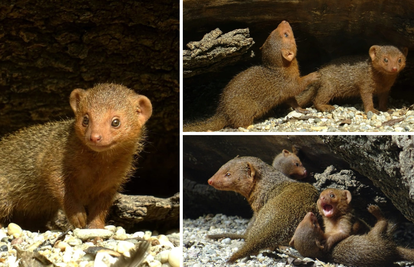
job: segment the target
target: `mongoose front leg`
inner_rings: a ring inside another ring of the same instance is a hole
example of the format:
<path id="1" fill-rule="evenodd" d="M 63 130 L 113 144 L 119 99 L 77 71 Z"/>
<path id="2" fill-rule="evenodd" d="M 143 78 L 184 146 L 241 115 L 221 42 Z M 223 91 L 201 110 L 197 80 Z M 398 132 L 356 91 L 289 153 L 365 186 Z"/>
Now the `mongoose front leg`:
<path id="1" fill-rule="evenodd" d="M 108 211 L 111 206 L 113 201 L 113 197 L 116 193 L 112 191 L 108 192 L 105 192 L 101 194 L 91 202 L 88 206 L 88 210 L 89 214 L 88 215 L 87 228 L 94 229 L 100 229 L 104 228 L 105 224 L 105 220 L 108 213 Z"/>
<path id="2" fill-rule="evenodd" d="M 365 113 L 368 113 L 370 111 L 376 114 L 377 114 L 380 112 L 374 108 L 373 99 L 373 95 L 371 91 L 363 90 L 362 89 L 360 94 L 363 102 L 364 108 Z"/>
<path id="3" fill-rule="evenodd" d="M 309 84 L 319 81 L 321 76 L 319 72 L 313 72 L 305 76 L 299 78 L 299 86 L 297 94 L 301 93 L 303 91 L 307 88 Z"/>
<path id="4" fill-rule="evenodd" d="M 380 111 L 384 111 L 384 112 L 388 111 L 387 104 L 388 104 L 388 100 L 389 92 L 387 91 L 388 92 L 381 93 L 377 95 L 379 101 L 379 105 L 378 108 Z"/>
<path id="5" fill-rule="evenodd" d="M 64 211 L 70 223 L 76 228 L 84 228 L 87 224 L 87 216 L 85 208 L 84 208 L 80 202 L 75 199 L 73 195 L 69 194 L 68 193 L 65 197 L 63 205 L 64 205 Z"/>

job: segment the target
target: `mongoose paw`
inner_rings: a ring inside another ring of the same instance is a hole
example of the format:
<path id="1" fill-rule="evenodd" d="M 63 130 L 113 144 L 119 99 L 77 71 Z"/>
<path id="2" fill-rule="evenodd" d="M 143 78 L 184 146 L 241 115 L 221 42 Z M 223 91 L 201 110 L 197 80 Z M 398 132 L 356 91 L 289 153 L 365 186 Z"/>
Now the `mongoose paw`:
<path id="1" fill-rule="evenodd" d="M 381 211 L 378 205 L 370 204 L 369 204 L 367 208 L 368 211 L 372 214 L 377 212 L 381 212 Z"/>
<path id="2" fill-rule="evenodd" d="M 369 204 L 371 205 L 368 205 L 367 210 L 379 220 L 383 218 L 383 216 L 380 208 L 379 207 L 379 206 L 373 204 Z"/>
<path id="3" fill-rule="evenodd" d="M 317 81 L 321 78 L 321 74 L 318 72 L 314 72 L 310 74 L 310 78 L 312 82 Z"/>
<path id="4" fill-rule="evenodd" d="M 295 108 L 295 111 L 305 114 L 307 114 L 311 113 L 311 111 L 304 109 L 300 107 L 296 107 L 298 108 Z"/>
<path id="5" fill-rule="evenodd" d="M 323 104 L 325 105 L 316 105 L 316 109 L 322 112 L 330 112 L 336 109 L 335 108 L 335 107 L 331 105 Z"/>
<path id="6" fill-rule="evenodd" d="M 69 217 L 69 220 L 74 227 L 79 228 L 84 228 L 87 224 L 87 217 L 86 212 L 79 212 L 74 215 Z"/>
<path id="7" fill-rule="evenodd" d="M 370 111 L 375 114 L 379 114 L 379 111 L 377 109 L 371 108 L 373 109 L 369 109 L 365 110 L 366 115 L 369 111 Z"/>
<path id="8" fill-rule="evenodd" d="M 106 226 L 105 225 L 104 221 L 98 221 L 96 220 L 92 222 L 86 227 L 89 229 L 102 229 Z"/>

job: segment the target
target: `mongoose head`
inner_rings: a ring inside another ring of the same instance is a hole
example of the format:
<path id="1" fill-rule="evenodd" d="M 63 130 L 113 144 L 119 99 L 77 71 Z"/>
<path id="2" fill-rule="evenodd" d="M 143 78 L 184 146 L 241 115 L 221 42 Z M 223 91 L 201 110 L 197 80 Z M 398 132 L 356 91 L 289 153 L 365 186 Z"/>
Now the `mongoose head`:
<path id="1" fill-rule="evenodd" d="M 284 20 L 278 26 L 268 37 L 263 45 L 260 49 L 262 50 L 262 60 L 264 65 L 272 67 L 276 67 L 289 66 L 292 61 L 296 58 L 297 48 L 292 28 L 288 22 Z"/>
<path id="2" fill-rule="evenodd" d="M 406 57 L 408 53 L 408 48 L 404 47 L 401 50 L 396 47 L 392 46 L 381 46 L 375 45 L 370 47 L 369 52 L 372 62 L 373 67 L 378 71 L 387 74 L 398 74 L 402 70 L 403 70 L 406 64 Z"/>
<path id="3" fill-rule="evenodd" d="M 345 213 L 349 212 L 351 209 L 350 203 L 352 199 L 351 193 L 347 190 L 343 190 L 339 189 L 330 188 L 325 190 L 321 193 L 317 202 L 317 206 L 320 214 L 328 218 L 334 218 L 340 216 Z"/>
<path id="4" fill-rule="evenodd" d="M 295 248 L 302 256 L 307 257 L 318 258 L 320 259 L 324 257 L 325 245 L 326 239 L 323 230 L 322 230 L 314 213 L 308 212 L 303 219 L 298 225 L 292 238 L 289 243 L 290 246 Z"/>
<path id="5" fill-rule="evenodd" d="M 133 146 L 139 141 L 142 131 L 143 126 L 150 117 L 152 113 L 152 106 L 150 101 L 147 97 L 138 94 L 124 86 L 115 84 L 99 84 L 89 90 L 77 89 L 73 90 L 70 96 L 70 103 L 75 115 L 75 130 L 77 135 L 84 144 L 96 152 L 100 152 L 117 148 L 125 148 Z"/>
<path id="6" fill-rule="evenodd" d="M 253 157 L 236 157 L 225 164 L 208 180 L 208 184 L 219 190 L 228 191 L 234 191 L 239 193 L 245 197 L 248 198 L 254 185 L 257 171 L 250 159 Z"/>
<path id="7" fill-rule="evenodd" d="M 297 155 L 298 152 L 294 146 L 292 152 L 289 151 L 285 149 L 282 150 L 282 154 L 285 159 L 286 159 L 285 162 L 286 166 L 283 166 L 284 171 L 283 172 L 288 176 L 296 180 L 301 180 L 307 177 L 307 171 L 306 169 Z"/>

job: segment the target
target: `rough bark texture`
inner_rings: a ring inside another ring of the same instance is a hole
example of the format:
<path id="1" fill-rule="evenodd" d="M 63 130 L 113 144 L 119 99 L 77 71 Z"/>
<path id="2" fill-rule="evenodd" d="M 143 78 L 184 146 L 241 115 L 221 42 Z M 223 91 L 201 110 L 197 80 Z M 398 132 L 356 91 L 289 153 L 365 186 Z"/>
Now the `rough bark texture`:
<path id="1" fill-rule="evenodd" d="M 406 68 L 401 73 L 391 91 L 391 96 L 396 99 L 403 99 L 414 103 L 414 94 L 411 89 L 414 85 L 414 69 L 411 64 L 414 60 L 414 55 L 411 51 L 414 47 L 414 23 L 412 19 L 414 15 L 414 3 L 407 1 L 402 2 L 397 0 L 383 1 L 361 0 L 357 1 L 347 0 L 339 2 L 326 0 L 308 1 L 289 0 L 239 1 L 229 0 L 211 1 L 183 0 L 183 6 L 184 44 L 201 39 L 204 34 L 216 28 L 220 28 L 224 32 L 242 28 L 249 28 L 251 37 L 255 43 L 251 49 L 256 56 L 248 61 L 241 61 L 233 66 L 227 66 L 212 74 L 207 73 L 184 79 L 184 120 L 198 120 L 211 116 L 217 107 L 218 97 L 227 83 L 238 73 L 253 65 L 261 64 L 261 57 L 260 48 L 271 31 L 283 20 L 287 20 L 291 24 L 297 42 L 298 50 L 297 56 L 302 74 L 306 74 L 316 70 L 331 60 L 345 55 L 362 54 L 367 55 L 370 46 L 376 44 L 390 44 L 398 46 L 407 46 L 409 50 Z M 285 112 L 279 112 L 278 116 L 283 116 Z"/>
<path id="2" fill-rule="evenodd" d="M 350 164 L 351 167 L 371 180 L 375 186 L 381 190 L 403 214 L 410 221 L 414 222 L 414 210 L 413 206 L 414 198 L 414 141 L 413 136 L 394 136 L 389 135 L 383 136 L 375 136 L 368 135 L 364 136 L 326 136 L 322 137 L 330 148 L 341 157 Z"/>
<path id="3" fill-rule="evenodd" d="M 0 136 L 26 126 L 73 116 L 68 101 L 70 92 L 76 88 L 89 88 L 98 83 L 109 82 L 120 83 L 146 96 L 152 101 L 154 112 L 148 123 L 148 144 L 139 162 L 138 179 L 133 179 L 130 185 L 126 187 L 127 191 L 139 194 L 153 194 L 165 196 L 171 196 L 179 190 L 178 181 L 178 125 L 179 115 L 178 110 L 179 88 L 178 83 L 179 59 L 179 2 L 174 0 L 146 1 L 87 1 L 83 0 L 67 1 L 15 0 L 17 1 L 1 1 L 0 9 Z"/>
<path id="4" fill-rule="evenodd" d="M 155 229 L 159 231 L 163 231 L 173 229 L 178 229 L 179 225 L 180 197 L 178 193 L 169 198 L 158 198 L 151 196 L 131 196 L 119 194 L 118 198 L 114 202 L 109 220 L 115 221 L 115 225 L 121 225 L 127 229 L 137 228 L 144 229 Z"/>
<path id="5" fill-rule="evenodd" d="M 217 28 L 204 36 L 202 40 L 198 41 L 194 41 L 187 44 L 188 50 L 183 50 L 183 73 L 184 77 L 191 77 L 201 73 L 212 72 L 217 71 L 226 66 L 231 65 L 240 60 L 249 57 L 246 54 L 249 49 L 254 43 L 253 39 L 249 36 L 249 29 L 238 29 L 225 34 L 223 34 L 221 30 Z"/>

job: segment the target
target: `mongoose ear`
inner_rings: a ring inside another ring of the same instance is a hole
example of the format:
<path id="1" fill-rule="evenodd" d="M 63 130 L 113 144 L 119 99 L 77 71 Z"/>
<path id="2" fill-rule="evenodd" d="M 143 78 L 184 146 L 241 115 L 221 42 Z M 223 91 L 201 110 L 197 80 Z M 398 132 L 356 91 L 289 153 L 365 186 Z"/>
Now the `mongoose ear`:
<path id="1" fill-rule="evenodd" d="M 346 190 L 344 190 L 343 194 L 346 198 L 346 200 L 348 204 L 350 203 L 352 199 L 352 195 L 351 195 L 350 191 Z"/>
<path id="2" fill-rule="evenodd" d="M 71 92 L 70 97 L 70 103 L 71 107 L 75 114 L 78 111 L 79 107 L 80 100 L 83 98 L 86 91 L 82 89 L 75 89 Z"/>
<path id="3" fill-rule="evenodd" d="M 288 150 L 284 149 L 282 151 L 283 156 L 285 157 L 289 156 L 290 152 Z"/>
<path id="4" fill-rule="evenodd" d="M 295 55 L 293 52 L 287 49 L 283 49 L 282 47 L 281 51 L 282 55 L 286 60 L 290 62 L 294 59 Z"/>
<path id="5" fill-rule="evenodd" d="M 150 101 L 147 97 L 142 95 L 138 95 L 136 99 L 137 112 L 139 117 L 138 118 L 138 119 L 142 126 L 143 125 L 144 125 L 147 120 L 151 117 L 152 113 L 152 105 Z"/>
<path id="6" fill-rule="evenodd" d="M 369 54 L 371 58 L 371 60 L 374 60 L 376 57 L 377 52 L 380 48 L 380 47 L 376 45 L 372 45 L 374 46 L 371 46 L 369 50 Z"/>
<path id="7" fill-rule="evenodd" d="M 406 58 L 408 54 L 408 48 L 407 47 L 403 47 L 400 49 L 402 53 L 403 53 Z"/>
<path id="8" fill-rule="evenodd" d="M 299 150 L 294 146 L 292 146 L 292 151 L 296 156 L 298 154 Z"/>
<path id="9" fill-rule="evenodd" d="M 250 177 L 254 179 L 255 177 L 255 170 L 253 166 L 250 162 L 247 162 L 248 174 Z"/>
<path id="10" fill-rule="evenodd" d="M 294 237 L 292 237 L 289 243 L 289 246 L 294 248 Z"/>

